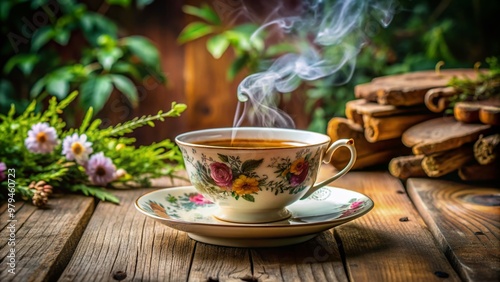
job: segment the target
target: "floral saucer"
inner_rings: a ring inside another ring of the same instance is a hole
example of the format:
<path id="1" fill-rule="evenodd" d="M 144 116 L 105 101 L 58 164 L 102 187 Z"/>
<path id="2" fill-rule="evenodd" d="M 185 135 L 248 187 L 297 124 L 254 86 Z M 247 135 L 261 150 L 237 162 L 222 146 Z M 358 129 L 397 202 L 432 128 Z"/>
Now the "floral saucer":
<path id="1" fill-rule="evenodd" d="M 135 203 L 137 209 L 146 215 L 172 228 L 182 231 L 187 232 L 189 237 L 197 241 L 210 244 L 235 247 L 269 247 L 289 245 L 304 242 L 314 237 L 319 233 L 362 216 L 371 210 L 375 204 L 370 198 L 358 192 L 332 187 L 321 188 L 306 199 L 298 201 L 287 207 L 293 216 L 285 220 L 275 222 L 258 224 L 244 224 L 232 223 L 218 220 L 211 215 L 217 210 L 217 205 L 209 201 L 196 191 L 193 186 L 180 187 L 163 189 L 148 193 L 138 198 Z"/>

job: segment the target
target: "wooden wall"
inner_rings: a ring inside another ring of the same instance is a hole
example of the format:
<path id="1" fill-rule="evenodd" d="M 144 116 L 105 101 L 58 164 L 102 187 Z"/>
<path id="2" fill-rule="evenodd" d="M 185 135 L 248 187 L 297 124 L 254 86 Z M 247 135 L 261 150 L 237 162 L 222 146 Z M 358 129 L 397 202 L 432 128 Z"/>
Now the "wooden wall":
<path id="1" fill-rule="evenodd" d="M 123 12 L 123 9 L 117 10 L 110 10 L 108 15 L 118 22 L 124 36 L 131 35 L 142 35 L 148 38 L 158 47 L 161 57 L 161 65 L 167 76 L 168 82 L 164 85 L 153 79 L 147 79 L 138 85 L 140 96 L 140 106 L 134 109 L 130 108 L 121 96 L 117 94 L 112 95 L 105 108 L 99 116 L 104 119 L 105 123 L 114 124 L 139 116 L 150 114 L 155 114 L 160 110 L 168 110 L 172 101 L 187 104 L 188 108 L 180 118 L 171 119 L 163 123 L 158 123 L 155 128 L 146 127 L 138 129 L 134 134 L 140 144 L 147 144 L 167 138 L 172 139 L 180 133 L 191 130 L 208 128 L 232 126 L 237 104 L 236 90 L 239 82 L 244 78 L 246 74 L 241 74 L 232 82 L 226 80 L 226 71 L 233 58 L 233 53 L 227 52 L 222 58 L 215 60 L 208 52 L 205 47 L 206 39 L 200 39 L 180 46 L 176 40 L 183 27 L 195 19 L 181 12 L 184 4 L 199 5 L 205 1 L 195 0 L 180 0 L 168 1 L 158 0 L 141 11 L 133 10 Z M 299 94 L 293 94 L 292 98 L 282 104 L 282 108 L 291 114 L 299 128 L 307 127 L 308 117 L 303 113 L 304 97 Z"/>

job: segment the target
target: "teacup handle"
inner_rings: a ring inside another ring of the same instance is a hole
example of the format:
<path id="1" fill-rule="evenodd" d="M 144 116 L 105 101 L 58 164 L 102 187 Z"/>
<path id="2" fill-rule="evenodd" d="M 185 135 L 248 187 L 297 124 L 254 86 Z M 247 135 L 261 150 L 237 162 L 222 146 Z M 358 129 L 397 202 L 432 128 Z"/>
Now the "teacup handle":
<path id="1" fill-rule="evenodd" d="M 329 163 L 331 160 L 333 154 L 338 148 L 343 147 L 347 147 L 351 154 L 350 160 L 346 166 L 336 174 L 327 179 L 315 184 L 313 187 L 311 187 L 301 199 L 305 199 L 317 190 L 339 178 L 348 172 L 353 166 L 356 160 L 357 153 L 355 148 L 353 139 L 339 139 L 331 144 L 325 153 L 323 160 L 324 163 Z"/>

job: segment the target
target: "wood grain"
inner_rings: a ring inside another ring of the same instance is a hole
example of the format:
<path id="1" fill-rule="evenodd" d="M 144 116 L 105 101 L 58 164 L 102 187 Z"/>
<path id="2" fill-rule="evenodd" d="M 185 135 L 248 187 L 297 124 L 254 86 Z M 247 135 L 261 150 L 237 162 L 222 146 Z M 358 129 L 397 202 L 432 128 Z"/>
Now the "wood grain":
<path id="1" fill-rule="evenodd" d="M 461 277 L 467 281 L 500 281 L 500 210 L 498 206 L 500 191 L 500 187 L 468 185 L 463 183 L 441 180 L 417 179 L 409 179 L 407 183 L 408 193 L 442 249 L 446 254 Z"/>
<path id="2" fill-rule="evenodd" d="M 363 128 L 358 124 L 349 119 L 338 117 L 334 117 L 328 122 L 327 133 L 333 140 L 344 138 L 352 138 L 357 151 L 357 159 L 352 169 L 358 169 L 389 162 L 392 158 L 397 156 L 411 153 L 411 150 L 404 146 L 399 138 L 398 138 L 376 142 L 368 142 L 365 137 Z M 340 169 L 344 167 L 348 162 L 350 158 L 350 153 L 348 149 L 344 148 L 339 148 L 334 154 L 332 158 L 331 163 L 335 168 Z"/>
<path id="3" fill-rule="evenodd" d="M 240 248 L 234 248 L 222 247 L 200 243 L 196 243 L 196 249 L 193 256 L 191 268 L 188 281 L 239 281 L 252 278 L 251 259 L 248 249 Z"/>
<path id="4" fill-rule="evenodd" d="M 456 121 L 453 117 L 444 117 L 442 118 L 437 118 L 422 122 L 407 129 L 402 136 L 402 141 L 407 147 L 411 147 L 414 154 L 423 154 L 427 155 L 460 147 L 464 144 L 474 142 L 478 139 L 481 134 L 486 134 L 492 130 L 491 125 L 475 124 L 467 124 Z"/>
<path id="5" fill-rule="evenodd" d="M 359 85 L 355 87 L 355 94 L 356 98 L 363 98 L 371 101 L 375 101 L 381 104 L 386 105 L 407 106 L 424 104 L 425 95 L 429 89 L 447 86 L 452 77 L 474 79 L 477 75 L 477 71 L 473 69 L 449 69 L 438 72 L 432 70 L 419 71 L 397 75 L 392 75 L 374 78 L 371 82 Z"/>
<path id="6" fill-rule="evenodd" d="M 49 201 L 49 206 L 45 209 L 39 209 L 29 203 L 19 201 L 15 203 L 15 246 L 8 245 L 6 240 L 1 240 L 0 259 L 0 281 L 54 281 L 61 273 L 69 261 L 88 222 L 94 209 L 94 202 L 92 198 L 74 195 L 61 195 L 55 194 Z M 0 217 L 1 227 L 0 238 L 9 238 L 10 234 L 7 209 L 5 201 L 1 206 L 2 213 Z M 15 276 L 7 272 L 7 256 L 11 248 L 15 248 Z"/>
<path id="7" fill-rule="evenodd" d="M 160 224 L 140 213 L 134 208 L 134 203 L 137 198 L 152 189 L 118 190 L 115 194 L 122 200 L 120 206 L 105 202 L 100 202 L 97 206 L 93 216 L 88 225 L 69 264 L 60 277 L 59 281 L 114 281 L 113 276 L 120 275 L 125 275 L 127 280 L 150 281 L 174 281 L 185 280 L 189 272 L 191 257 L 196 242 L 188 238 L 187 234 L 179 232 Z"/>
<path id="8" fill-rule="evenodd" d="M 440 249 L 435 243 L 426 225 L 412 204 L 399 180 L 391 176 L 386 172 L 351 172 L 335 182 L 335 186 L 353 190 L 363 193 L 373 199 L 375 206 L 371 212 L 364 216 L 353 221 L 334 228 L 334 232 L 337 243 L 341 245 L 350 281 L 434 281 L 438 278 L 435 273 L 447 273 L 449 281 L 459 281 L 459 277 L 453 269 Z"/>
<path id="9" fill-rule="evenodd" d="M 348 281 L 343 266 L 340 252 L 339 251 L 333 234 L 330 230 L 322 233 L 315 238 L 304 243 L 285 247 L 265 249 L 252 249 L 251 252 L 254 270 L 254 278 L 260 281 Z"/>
<path id="10" fill-rule="evenodd" d="M 363 115 L 363 118 L 365 138 L 370 142 L 374 142 L 392 139 L 396 138 L 400 138 L 405 131 L 409 128 L 415 125 L 424 121 L 432 119 L 436 117 L 436 115 L 431 113 L 422 113 L 424 114 L 404 115 L 398 115 L 382 117 L 376 117 L 365 115 Z"/>

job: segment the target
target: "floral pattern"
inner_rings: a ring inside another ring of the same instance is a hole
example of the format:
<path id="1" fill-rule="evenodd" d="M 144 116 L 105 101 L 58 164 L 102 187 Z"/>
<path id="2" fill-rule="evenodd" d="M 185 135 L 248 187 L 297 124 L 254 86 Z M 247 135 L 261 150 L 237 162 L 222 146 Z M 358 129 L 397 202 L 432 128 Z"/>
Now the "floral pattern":
<path id="1" fill-rule="evenodd" d="M 189 212 L 196 209 L 202 207 L 211 206 L 215 205 L 212 202 L 205 198 L 201 194 L 197 193 L 185 193 L 182 195 L 176 196 L 169 194 L 165 197 L 165 201 L 169 204 L 165 206 L 161 203 L 151 200 L 147 201 L 145 205 L 142 206 L 143 209 L 151 213 L 164 218 L 169 218 L 180 219 L 183 217 L 178 213 L 181 211 L 185 212 Z"/>
<path id="2" fill-rule="evenodd" d="M 199 160 L 187 153 L 186 149 L 182 149 L 184 160 L 195 168 L 190 176 L 191 181 L 194 186 L 205 195 L 211 199 L 232 197 L 237 200 L 240 198 L 250 202 L 255 202 L 255 195 L 264 190 L 273 192 L 276 194 L 287 192 L 291 194 L 297 194 L 310 186 L 313 181 L 311 172 L 316 170 L 319 161 L 320 149 L 313 153 L 309 148 L 297 151 L 295 159 L 271 157 L 269 160 L 261 159 L 251 159 L 243 160 L 238 156 L 234 156 L 222 154 L 218 154 L 216 159 L 202 154 Z M 266 174 L 259 174 L 258 171 L 263 165 L 263 163 L 267 163 L 267 167 L 273 168 L 275 175 L 272 177 Z M 194 155 L 198 152 L 194 149 L 190 152 Z"/>
<path id="3" fill-rule="evenodd" d="M 331 188 L 321 188 L 305 200 L 302 200 L 306 205 L 294 207 L 293 203 L 289 208 L 293 211 L 295 216 L 289 219 L 287 224 L 306 224 L 345 219 L 359 214 L 373 206 L 373 202 L 369 198 L 357 197 L 354 192 L 344 191 L 339 189 L 335 190 Z M 171 193 L 166 189 L 163 195 L 159 197 L 155 195 L 147 196 L 139 202 L 141 209 L 149 214 L 157 216 L 166 219 L 172 219 L 189 222 L 218 223 L 211 215 L 218 207 L 193 189 L 189 188 L 182 191 Z M 310 213 L 313 209 L 315 215 L 311 216 Z M 338 194 L 343 192 L 343 196 Z"/>
<path id="4" fill-rule="evenodd" d="M 320 153 L 319 149 L 313 154 L 309 149 L 305 149 L 297 152 L 295 160 L 292 160 L 288 158 L 271 158 L 271 163 L 269 166 L 276 169 L 275 171 L 278 181 L 269 181 L 268 188 L 276 194 L 287 191 L 291 194 L 296 194 L 309 187 L 311 183 L 305 180 L 311 180 L 311 172 L 317 169 L 319 154 Z"/>

